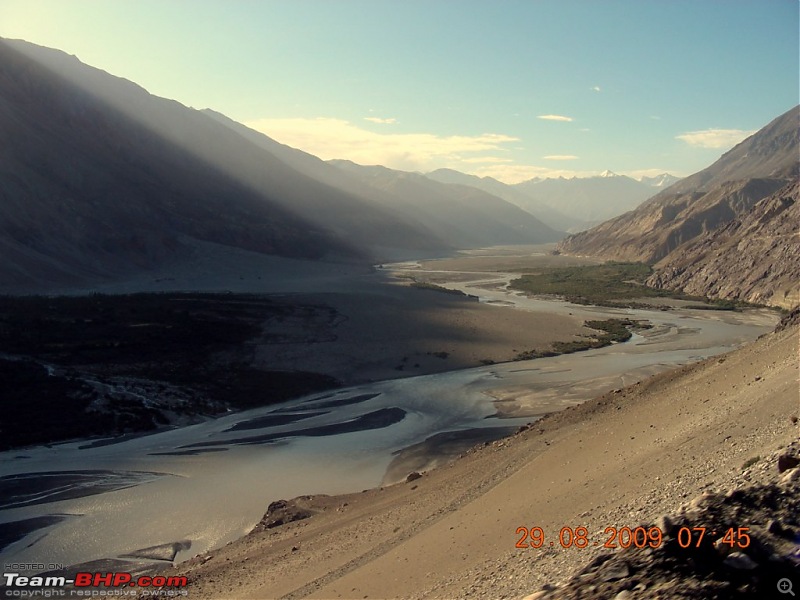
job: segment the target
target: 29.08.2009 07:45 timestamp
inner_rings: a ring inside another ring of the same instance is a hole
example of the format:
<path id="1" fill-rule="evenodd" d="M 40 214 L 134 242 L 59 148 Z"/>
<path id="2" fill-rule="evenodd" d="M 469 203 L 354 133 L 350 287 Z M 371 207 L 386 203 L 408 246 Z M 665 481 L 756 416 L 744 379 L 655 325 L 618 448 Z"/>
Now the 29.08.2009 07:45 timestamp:
<path id="1" fill-rule="evenodd" d="M 605 527 L 603 540 L 591 540 L 587 528 L 582 526 L 574 528 L 562 526 L 556 539 L 546 539 L 543 528 L 519 526 L 516 531 L 518 537 L 516 549 L 551 547 L 573 548 L 602 547 L 611 549 L 635 547 L 640 548 L 658 548 L 664 543 L 665 537 L 661 529 L 655 526 L 648 528 L 642 527 L 628 528 Z M 682 527 L 677 530 L 676 541 L 681 548 L 699 547 L 704 543 L 721 543 L 731 547 L 746 548 L 750 545 L 749 527 L 729 528 L 722 531 L 711 530 L 705 527 Z"/>

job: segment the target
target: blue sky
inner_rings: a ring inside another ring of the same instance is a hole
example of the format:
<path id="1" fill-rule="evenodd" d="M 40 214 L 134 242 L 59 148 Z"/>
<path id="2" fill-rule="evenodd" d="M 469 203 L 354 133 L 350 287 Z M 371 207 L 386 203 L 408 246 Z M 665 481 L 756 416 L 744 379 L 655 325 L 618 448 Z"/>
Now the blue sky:
<path id="1" fill-rule="evenodd" d="M 445 167 L 513 182 L 539 176 L 596 174 L 606 169 L 635 176 L 666 171 L 685 176 L 708 165 L 741 139 L 798 103 L 799 88 L 798 0 L 213 0 L 0 0 L 0 35 L 64 50 L 86 63 L 134 81 L 152 92 L 196 108 L 212 108 L 286 143 L 325 158 L 347 158 L 361 163 L 424 171 Z"/>

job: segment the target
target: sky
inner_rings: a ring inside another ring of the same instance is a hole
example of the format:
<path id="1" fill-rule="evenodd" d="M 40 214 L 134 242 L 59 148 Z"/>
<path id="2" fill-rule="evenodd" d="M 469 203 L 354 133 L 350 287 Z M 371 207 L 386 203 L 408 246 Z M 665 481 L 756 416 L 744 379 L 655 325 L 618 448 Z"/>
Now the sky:
<path id="1" fill-rule="evenodd" d="M 0 0 L 0 37 L 21 39 L 76 55 L 81 61 L 135 82 L 151 92 L 195 108 L 211 108 L 285 143 L 319 156 L 424 172 L 443 167 L 513 183 L 537 177 L 588 176 L 607 170 L 636 177 L 667 172 L 683 177 L 706 167 L 735 144 L 800 102 L 800 12 L 798 0 L 15 0 Z"/>

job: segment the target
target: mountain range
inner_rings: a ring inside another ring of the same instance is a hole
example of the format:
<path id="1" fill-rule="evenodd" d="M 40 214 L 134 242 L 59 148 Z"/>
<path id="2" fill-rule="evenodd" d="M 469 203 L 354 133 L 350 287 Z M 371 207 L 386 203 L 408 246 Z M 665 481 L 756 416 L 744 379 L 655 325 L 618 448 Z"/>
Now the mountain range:
<path id="1" fill-rule="evenodd" d="M 666 173 L 650 178 L 645 177 L 638 181 L 630 177 L 606 171 L 594 177 L 552 178 L 535 178 L 513 185 L 505 184 L 490 177 L 479 177 L 448 169 L 440 169 L 426 174 L 428 178 L 445 183 L 455 183 L 472 186 L 504 199 L 532 214 L 555 229 L 570 232 L 579 232 L 634 208 L 652 196 L 665 186 L 677 182 L 679 178 Z"/>
<path id="2" fill-rule="evenodd" d="M 138 85 L 86 65 L 73 56 L 17 40 L 0 40 L 0 250 L 0 291 L 39 290 L 120 279 L 180 264 L 226 248 L 279 257 L 361 264 L 444 254 L 458 249 L 504 244 L 532 244 L 559 240 L 565 231 L 581 231 L 559 242 L 559 251 L 655 264 L 651 285 L 686 289 L 728 298 L 790 306 L 797 295 L 798 265 L 797 218 L 798 136 L 799 107 L 788 111 L 698 173 L 681 180 L 667 174 L 637 180 L 607 171 L 596 177 L 535 179 L 512 185 L 443 168 L 425 175 L 338 160 L 329 162 L 282 144 L 211 109 L 197 110 L 152 95 Z"/>
<path id="3" fill-rule="evenodd" d="M 334 160 L 329 162 L 346 173 L 381 193 L 376 199 L 389 196 L 393 206 L 400 206 L 416 215 L 442 239 L 450 243 L 467 240 L 470 247 L 481 247 L 500 244 L 524 244 L 535 238 L 541 242 L 554 242 L 564 237 L 564 233 L 548 226 L 530 213 L 503 199 L 473 186 L 439 182 L 420 174 L 394 170 L 381 166 L 362 166 L 346 160 Z"/>
<path id="4" fill-rule="evenodd" d="M 0 153 L 0 245 L 5 259 L 0 267 L 0 288 L 58 285 L 116 279 L 190 257 L 197 242 L 292 258 L 371 262 L 397 258 L 437 255 L 476 244 L 535 243 L 557 240 L 561 235 L 501 199 L 492 199 L 496 213 L 507 213 L 502 223 L 478 207 L 474 197 L 457 188 L 449 197 L 446 185 L 438 191 L 444 217 L 431 218 L 438 208 L 433 205 L 422 220 L 414 205 L 388 190 L 382 191 L 313 156 L 288 147 L 211 111 L 200 111 L 152 95 L 138 85 L 86 65 L 65 53 L 16 40 L 1 40 L 0 45 L 0 132 L 4 141 Z"/>

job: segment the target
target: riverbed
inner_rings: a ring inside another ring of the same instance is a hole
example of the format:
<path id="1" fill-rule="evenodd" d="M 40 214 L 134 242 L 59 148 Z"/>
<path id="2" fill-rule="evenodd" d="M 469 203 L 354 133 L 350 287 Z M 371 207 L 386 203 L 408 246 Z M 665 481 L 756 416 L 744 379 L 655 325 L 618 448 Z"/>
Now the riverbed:
<path id="1" fill-rule="evenodd" d="M 617 317 L 646 320 L 654 326 L 625 343 L 574 354 L 373 383 L 306 397 L 279 405 L 229 415 L 192 426 L 130 438 L 75 442 L 0 453 L 0 526 L 3 563 L 41 563 L 42 570 L 106 559 L 137 565 L 180 561 L 243 536 L 258 522 L 271 501 L 303 494 L 351 492 L 390 483 L 405 476 L 401 451 L 445 432 L 472 431 L 472 439 L 492 439 L 553 410 L 557 410 L 673 367 L 731 350 L 771 329 L 778 317 L 768 309 L 737 312 L 680 309 L 671 311 L 590 307 L 543 299 L 528 299 L 505 287 L 512 274 L 475 273 L 472 280 L 462 274 L 443 285 L 472 294 L 499 310 L 533 310 L 591 319 Z M 437 463 L 436 443 L 430 449 L 430 466 Z M 392 268 L 420 269 L 420 265 L 404 264 Z M 386 479 L 391 464 L 393 477 Z"/>

